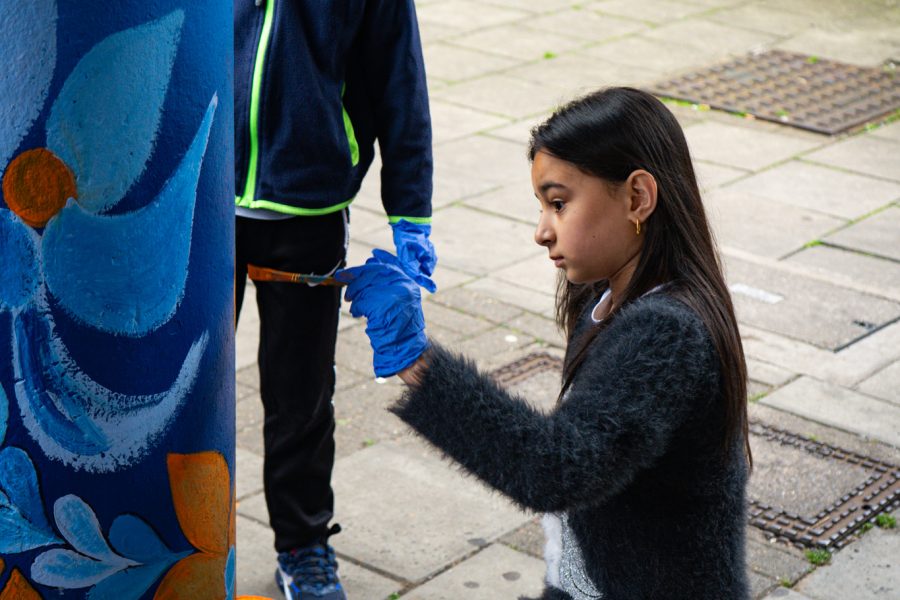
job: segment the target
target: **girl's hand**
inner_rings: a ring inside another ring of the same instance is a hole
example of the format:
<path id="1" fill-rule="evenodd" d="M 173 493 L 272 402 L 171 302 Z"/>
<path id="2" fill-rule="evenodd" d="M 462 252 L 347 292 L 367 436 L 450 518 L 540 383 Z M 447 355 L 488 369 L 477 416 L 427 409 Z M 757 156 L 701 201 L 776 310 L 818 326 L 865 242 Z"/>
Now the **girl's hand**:
<path id="1" fill-rule="evenodd" d="M 366 332 L 374 352 L 374 370 L 377 377 L 389 377 L 411 366 L 428 347 L 421 305 L 421 295 L 418 284 L 405 273 L 396 257 L 385 251 L 376 249 L 364 265 L 341 270 L 334 275 L 336 279 L 348 283 L 345 298 L 349 302 L 351 315 L 357 317 L 365 316 L 367 320 Z"/>

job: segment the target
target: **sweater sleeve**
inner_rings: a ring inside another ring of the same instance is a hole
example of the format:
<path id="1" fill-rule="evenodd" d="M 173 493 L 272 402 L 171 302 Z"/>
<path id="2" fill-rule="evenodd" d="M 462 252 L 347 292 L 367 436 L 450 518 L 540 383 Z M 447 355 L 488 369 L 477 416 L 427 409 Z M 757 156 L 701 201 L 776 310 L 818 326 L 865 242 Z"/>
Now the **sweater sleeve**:
<path id="1" fill-rule="evenodd" d="M 424 62 L 414 0 L 368 0 L 359 56 L 374 119 L 374 134 L 378 140 L 382 164 L 381 177 L 381 192 L 384 208 L 392 223 L 403 216 L 412 222 L 430 223 L 433 167 L 431 123 Z"/>
<path id="2" fill-rule="evenodd" d="M 697 401 L 698 396 L 715 393 L 718 385 L 718 367 L 708 334 L 699 317 L 675 300 L 646 298 L 621 311 L 614 323 L 593 342 L 562 404 L 551 414 L 544 414 L 501 388 L 489 377 L 478 372 L 470 361 L 454 355 L 435 343 L 420 385 L 407 391 L 391 410 L 465 469 L 527 509 L 539 511 L 559 511 L 615 495 L 642 470 L 652 465 L 666 450 L 673 432 L 687 419 L 693 409 L 704 409 L 708 403 Z"/>

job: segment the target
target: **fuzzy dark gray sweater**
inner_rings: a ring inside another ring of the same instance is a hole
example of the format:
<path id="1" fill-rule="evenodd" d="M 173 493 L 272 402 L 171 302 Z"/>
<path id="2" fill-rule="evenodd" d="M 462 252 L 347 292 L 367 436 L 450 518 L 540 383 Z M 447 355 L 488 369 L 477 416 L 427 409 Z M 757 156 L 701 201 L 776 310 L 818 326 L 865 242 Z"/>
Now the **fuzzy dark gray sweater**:
<path id="1" fill-rule="evenodd" d="M 420 386 L 409 389 L 391 410 L 468 471 L 530 511 L 567 512 L 590 577 L 605 600 L 744 600 L 748 597 L 744 557 L 745 491 L 747 471 L 739 438 L 724 461 L 720 448 L 724 423 L 719 363 L 707 330 L 696 312 L 663 292 L 646 296 L 623 308 L 593 342 L 561 405 L 550 414 L 541 413 L 502 389 L 467 360 L 434 345 Z M 547 587 L 544 600 L 568 599 L 567 593 Z"/>

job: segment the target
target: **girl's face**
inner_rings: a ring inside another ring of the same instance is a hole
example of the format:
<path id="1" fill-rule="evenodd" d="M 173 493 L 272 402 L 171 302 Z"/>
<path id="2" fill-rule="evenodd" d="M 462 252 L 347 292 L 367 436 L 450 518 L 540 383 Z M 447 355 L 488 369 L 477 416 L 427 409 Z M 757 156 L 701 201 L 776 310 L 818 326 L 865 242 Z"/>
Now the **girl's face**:
<path id="1" fill-rule="evenodd" d="M 630 274 L 622 281 L 625 271 L 633 270 L 641 245 L 642 236 L 636 235 L 634 203 L 628 182 L 615 188 L 601 178 L 585 173 L 570 163 L 539 150 L 535 155 L 532 165 L 532 184 L 541 206 L 541 214 L 535 234 L 535 242 L 547 248 L 551 259 L 558 268 L 564 269 L 568 280 L 573 283 L 589 283 L 607 279 L 614 288 L 630 279 Z"/>

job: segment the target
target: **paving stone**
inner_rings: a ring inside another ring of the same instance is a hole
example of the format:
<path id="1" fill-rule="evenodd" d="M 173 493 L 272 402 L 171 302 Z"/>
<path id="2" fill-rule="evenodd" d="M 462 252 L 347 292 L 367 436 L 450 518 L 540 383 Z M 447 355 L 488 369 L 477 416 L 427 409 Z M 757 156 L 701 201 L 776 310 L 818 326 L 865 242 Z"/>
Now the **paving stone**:
<path id="1" fill-rule="evenodd" d="M 777 587 L 764 597 L 763 600 L 813 600 L 808 597 L 793 590 L 783 587 Z"/>
<path id="2" fill-rule="evenodd" d="M 491 4 L 513 8 L 528 11 L 535 13 L 550 12 L 571 6 L 574 0 L 543 0 L 540 2 L 534 2 L 534 0 L 491 0 Z"/>
<path id="3" fill-rule="evenodd" d="M 420 23 L 434 23 L 463 30 L 485 27 L 520 20 L 530 15 L 525 11 L 496 6 L 472 0 L 448 0 L 443 2 L 427 4 L 417 8 L 417 15 Z"/>
<path id="4" fill-rule="evenodd" d="M 540 215 L 538 202 L 535 197 L 533 188 L 529 179 L 523 177 L 514 182 L 502 186 L 483 194 L 466 199 L 463 204 L 471 208 L 481 211 L 487 211 L 511 219 L 525 223 L 531 227 L 535 228 Z"/>
<path id="5" fill-rule="evenodd" d="M 806 517 L 813 517 L 848 493 L 866 482 L 871 472 L 859 466 L 828 458 L 818 457 L 801 448 L 783 445 L 776 441 L 770 441 L 760 436 L 751 436 L 751 448 L 753 453 L 754 467 L 748 487 L 748 496 L 759 502 Z M 771 575 L 778 575 L 770 571 L 764 571 Z"/>
<path id="6" fill-rule="evenodd" d="M 900 317 L 900 304 L 816 280 L 728 257 L 725 262 L 727 279 L 739 321 L 785 335 L 835 351 L 849 345 L 862 336 L 868 335 L 871 330 Z"/>
<path id="7" fill-rule="evenodd" d="M 461 341 L 442 340 L 438 337 L 434 338 L 455 353 L 459 353 L 473 360 L 484 370 L 489 370 L 505 357 L 521 354 L 521 349 L 534 343 L 534 339 L 527 335 L 515 332 L 508 328 L 499 326 Z"/>
<path id="8" fill-rule="evenodd" d="M 568 100 L 560 91 L 538 83 L 517 78 L 504 74 L 493 74 L 447 87 L 434 93 L 433 98 L 455 103 L 502 116 L 521 118 L 548 112 Z"/>
<path id="9" fill-rule="evenodd" d="M 407 596 L 412 600 L 456 600 L 463 597 L 469 600 L 495 600 L 501 598 L 516 598 L 525 595 L 532 597 L 538 597 L 543 589 L 544 563 L 526 554 L 517 552 L 501 544 L 493 544 L 472 557 L 454 566 L 422 586 L 410 592 Z"/>
<path id="10" fill-rule="evenodd" d="M 542 560 L 543 560 L 544 544 L 546 540 L 540 521 L 540 517 L 535 517 L 522 526 L 515 530 L 500 538 L 499 542 L 508 546 L 517 552 L 521 552 Z"/>
<path id="11" fill-rule="evenodd" d="M 762 32 L 736 28 L 719 23 L 696 19 L 689 19 L 665 24 L 646 33 L 646 37 L 658 40 L 667 44 L 685 45 L 706 53 L 708 63 L 731 55 L 738 55 L 754 50 L 762 49 L 767 45 L 775 41 L 777 37 Z"/>
<path id="12" fill-rule="evenodd" d="M 745 324 L 741 324 L 741 333 L 746 355 L 767 362 L 780 365 L 796 372 L 810 375 L 818 379 L 851 388 L 900 358 L 900 323 L 894 323 L 870 335 L 838 353 L 829 351 Z"/>
<path id="13" fill-rule="evenodd" d="M 550 413 L 557 407 L 561 383 L 561 372 L 557 370 L 547 370 L 536 373 L 522 381 L 506 387 L 510 392 L 526 400 L 529 404 L 545 413 Z"/>
<path id="14" fill-rule="evenodd" d="M 864 286 L 896 300 L 900 299 L 900 263 L 825 245 L 819 245 L 802 250 L 786 259 L 786 263 L 800 266 L 814 273 L 823 274 L 837 282 L 846 282 L 860 286 Z"/>
<path id="15" fill-rule="evenodd" d="M 827 29 L 811 28 L 774 45 L 774 48 L 803 53 L 862 66 L 878 66 L 897 54 L 900 45 L 896 40 L 897 30 L 889 30 L 882 32 L 874 31 L 870 28 L 861 28 L 844 31 L 836 31 L 831 26 Z"/>
<path id="16" fill-rule="evenodd" d="M 748 565 L 752 570 L 772 578 L 777 582 L 787 581 L 793 584 L 812 569 L 810 564 L 799 550 L 773 540 L 769 541 L 758 529 L 748 525 L 747 530 L 747 543 L 746 548 Z"/>
<path id="17" fill-rule="evenodd" d="M 419 26 L 420 35 L 424 46 L 444 40 L 455 35 L 458 35 L 465 30 L 461 27 L 444 24 L 434 21 L 426 21 L 419 19 Z M 432 82 L 429 78 L 428 85 L 428 89 L 433 91 Z"/>
<path id="18" fill-rule="evenodd" d="M 250 519 L 238 515 L 237 520 L 237 570 L 237 595 L 256 595 L 276 599 L 283 598 L 282 590 L 275 584 L 274 575 L 276 560 L 274 548 L 274 534 L 270 529 Z M 338 557 L 338 572 L 348 596 L 352 598 L 385 599 L 391 594 L 401 588 L 402 584 Z"/>
<path id="19" fill-rule="evenodd" d="M 752 571 L 748 572 L 748 581 L 752 598 L 760 598 L 772 589 L 778 582 L 774 581 L 772 577 Z"/>
<path id="20" fill-rule="evenodd" d="M 579 52 L 571 52 L 553 58 L 538 61 L 507 70 L 504 75 L 524 79 L 551 87 L 558 92 L 558 97 L 564 100 L 570 100 L 608 86 L 640 86 L 661 78 L 664 72 L 647 69 L 636 69 L 632 67 L 614 63 Z"/>
<path id="21" fill-rule="evenodd" d="M 604 13 L 656 24 L 663 24 L 678 20 L 707 11 L 708 7 L 680 2 L 674 2 L 663 0 L 603 0 L 589 4 L 587 8 Z"/>
<path id="22" fill-rule="evenodd" d="M 496 127 L 509 123 L 509 119 L 502 118 L 459 106 L 433 101 L 430 106 L 432 120 L 434 144 L 437 145 L 464 137 L 477 132 Z"/>
<path id="23" fill-rule="evenodd" d="M 462 47 L 449 43 L 442 42 L 424 45 L 423 51 L 426 69 L 430 76 L 449 81 L 460 81 L 507 69 L 521 63 L 521 59 L 507 57 Z M 435 111 L 432 106 L 432 119 Z"/>
<path id="24" fill-rule="evenodd" d="M 893 141 L 900 142 L 900 122 L 894 122 L 894 123 L 880 127 L 870 132 L 871 136 Z"/>
<path id="25" fill-rule="evenodd" d="M 719 244 L 723 247 L 741 249 L 759 256 L 779 258 L 800 249 L 810 241 L 819 239 L 829 232 L 846 224 L 846 221 L 820 213 L 784 204 L 754 195 L 725 188 L 718 188 L 707 193 L 704 199 L 708 217 Z"/>
<path id="26" fill-rule="evenodd" d="M 900 448 L 900 407 L 884 401 L 879 400 L 827 383 L 815 380 L 804 376 L 779 389 L 759 401 L 763 404 L 794 413 L 809 419 L 885 442 Z"/>
<path id="27" fill-rule="evenodd" d="M 527 21 L 527 27 L 542 32 L 547 31 L 566 36 L 573 36 L 596 42 L 619 37 L 647 29 L 646 24 L 634 19 L 620 18 L 611 14 L 602 14 L 590 7 L 586 8 L 564 10 L 541 16 Z"/>
<path id="28" fill-rule="evenodd" d="M 795 378 L 797 374 L 787 369 L 747 357 L 746 361 L 748 369 L 749 377 L 754 380 L 773 387 L 779 387 Z"/>
<path id="29" fill-rule="evenodd" d="M 261 456 L 264 452 L 264 444 L 262 430 L 262 423 L 242 428 L 236 432 L 236 446 L 247 450 L 253 453 Z"/>
<path id="30" fill-rule="evenodd" d="M 552 112 L 547 112 L 526 117 L 517 120 L 508 125 L 490 130 L 484 133 L 487 135 L 516 143 L 520 145 L 523 155 L 526 155 L 526 149 L 531 137 L 531 130 L 536 126 L 542 123 L 551 116 Z M 563 97 L 564 93 L 559 96 Z"/>
<path id="31" fill-rule="evenodd" d="M 422 306 L 427 330 L 436 327 L 440 329 L 442 338 L 451 333 L 454 339 L 471 337 L 494 327 L 495 325 L 489 321 L 471 315 L 461 311 L 440 304 L 432 301 L 425 301 Z"/>
<path id="32" fill-rule="evenodd" d="M 880 398 L 900 407 L 900 362 L 896 362 L 888 366 L 864 381 L 859 385 L 857 389 L 862 392 Z"/>
<path id="33" fill-rule="evenodd" d="M 548 54 L 558 54 L 573 50 L 585 45 L 587 41 L 574 37 L 561 35 L 550 31 L 538 31 L 517 23 L 479 30 L 452 38 L 453 44 L 491 54 L 516 59 L 520 62 L 537 60 Z M 530 19 L 526 22 L 530 25 L 534 21 Z"/>
<path id="34" fill-rule="evenodd" d="M 825 238 L 829 243 L 889 258 L 900 262 L 900 207 L 894 206 L 883 211 L 879 212 L 830 235 Z"/>
<path id="35" fill-rule="evenodd" d="M 239 371 L 256 363 L 258 346 L 259 317 L 256 302 L 256 295 L 254 286 L 248 281 L 245 290 L 241 312 L 235 334 L 235 369 Z"/>
<path id="36" fill-rule="evenodd" d="M 477 274 L 485 274 L 542 252 L 541 248 L 534 244 L 532 227 L 516 222 L 466 208 L 453 206 L 440 212 L 441 226 L 433 229 L 431 238 L 434 243 L 441 264 L 465 272 Z M 464 236 L 459 232 L 465 232 Z"/>
<path id="37" fill-rule="evenodd" d="M 558 348 L 565 348 L 566 342 L 564 334 L 558 329 L 554 318 L 545 317 L 528 313 L 522 313 L 521 315 L 508 321 L 507 325 L 512 328 L 520 331 L 534 338 L 539 342 L 547 343 Z"/>
<path id="38" fill-rule="evenodd" d="M 900 593 L 900 530 L 882 530 L 876 528 L 864 535 L 851 546 L 834 556 L 830 564 L 819 568 L 798 584 L 796 590 L 817 600 L 881 600 L 896 599 Z"/>
<path id="39" fill-rule="evenodd" d="M 390 378 L 380 383 L 372 377 L 352 387 L 336 392 L 333 398 L 336 424 L 335 431 L 336 457 L 341 458 L 377 444 L 409 435 L 410 429 L 398 418 L 386 409 L 400 397 L 406 386 L 397 378 Z"/>
<path id="40" fill-rule="evenodd" d="M 263 457 L 248 450 L 240 448 L 236 448 L 236 455 L 235 462 L 236 466 L 235 485 L 235 498 L 239 501 L 244 497 L 263 491 Z"/>
<path id="41" fill-rule="evenodd" d="M 857 218 L 900 198 L 900 184 L 884 181 L 799 161 L 792 161 L 746 178 L 726 188 L 743 192 L 846 219 Z M 900 234 L 898 234 L 898 245 L 900 245 Z"/>
<path id="42" fill-rule="evenodd" d="M 889 140 L 869 135 L 859 135 L 828 146 L 822 149 L 804 156 L 805 159 L 865 174 L 872 175 L 895 181 L 900 181 L 900 154 L 895 143 Z"/>
<path id="43" fill-rule="evenodd" d="M 705 193 L 724 184 L 728 183 L 748 175 L 748 171 L 701 161 L 695 159 L 694 164 L 695 172 L 701 191 Z"/>
<path id="44" fill-rule="evenodd" d="M 435 162 L 442 164 L 468 177 L 474 177 L 500 185 L 512 182 L 530 181 L 530 167 L 524 149 L 517 144 L 481 135 L 477 135 L 447 143 L 435 148 Z M 442 212 L 440 216 L 442 223 L 446 217 L 446 212 Z"/>
<path id="45" fill-rule="evenodd" d="M 455 288 L 444 292 L 440 291 L 432 297 L 432 301 L 459 310 L 468 314 L 478 316 L 494 323 L 503 323 L 521 314 L 522 309 L 499 301 L 491 297 L 478 293 L 473 290 L 464 288 Z"/>
<path id="46" fill-rule="evenodd" d="M 473 290 L 486 296 L 493 297 L 508 304 L 522 308 L 533 313 L 549 316 L 555 313 L 555 302 L 554 295 L 550 292 L 551 288 L 546 292 L 541 292 L 519 285 L 496 279 L 492 275 L 467 284 L 465 288 Z"/>
<path id="47" fill-rule="evenodd" d="M 472 275 L 464 272 L 455 270 L 445 266 L 440 262 L 440 258 L 437 266 L 432 278 L 437 287 L 438 291 L 446 290 L 463 285 L 474 278 Z M 426 293 L 426 297 L 431 295 Z"/>
<path id="48" fill-rule="evenodd" d="M 338 552 L 348 555 L 357 562 L 369 565 L 411 581 L 419 581 L 472 552 L 485 541 L 490 541 L 522 524 L 528 517 L 514 508 L 505 500 L 470 478 L 465 478 L 433 452 L 424 450 L 418 445 L 384 442 L 336 461 L 333 482 L 335 491 L 337 519 L 345 530 L 333 540 Z"/>
<path id="49" fill-rule="evenodd" d="M 561 272 L 551 263 L 545 251 L 538 255 L 525 259 L 509 266 L 498 270 L 492 273 L 491 277 L 514 285 L 526 288 L 545 294 L 555 295 L 558 278 Z"/>
<path id="50" fill-rule="evenodd" d="M 372 365 L 373 355 L 369 341 L 363 326 L 358 326 L 339 331 L 336 342 L 335 364 L 342 373 L 346 370 L 353 371 L 368 376 L 372 375 Z"/>
<path id="51" fill-rule="evenodd" d="M 864 14 L 881 14 L 891 5 L 877 0 L 830 0 L 826 3 L 819 0 L 793 0 L 786 2 L 775 0 L 759 0 L 758 5 L 766 7 L 778 7 L 784 10 L 799 14 L 822 18 L 835 25 L 840 22 Z"/>
<path id="52" fill-rule="evenodd" d="M 777 133 L 755 126 L 726 124 L 712 121 L 708 121 L 687 127 L 684 131 L 693 158 L 741 169 L 756 171 L 768 165 L 788 159 L 800 153 L 818 146 L 821 142 L 807 137 Z"/>
<path id="53" fill-rule="evenodd" d="M 705 18 L 713 21 L 744 29 L 749 29 L 780 36 L 793 36 L 812 26 L 817 20 L 815 16 L 807 15 L 800 15 L 782 10 L 787 3 L 781 2 L 781 7 L 776 8 L 751 4 L 745 4 L 734 8 L 718 11 Z"/>
<path id="54" fill-rule="evenodd" d="M 633 35 L 587 48 L 583 52 L 592 56 L 617 64 L 625 65 L 640 69 L 646 68 L 653 71 L 672 74 L 708 64 L 712 58 L 704 50 L 687 45 L 666 42 L 640 35 Z"/>

